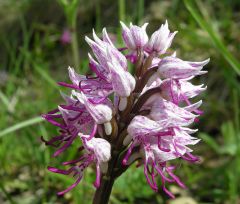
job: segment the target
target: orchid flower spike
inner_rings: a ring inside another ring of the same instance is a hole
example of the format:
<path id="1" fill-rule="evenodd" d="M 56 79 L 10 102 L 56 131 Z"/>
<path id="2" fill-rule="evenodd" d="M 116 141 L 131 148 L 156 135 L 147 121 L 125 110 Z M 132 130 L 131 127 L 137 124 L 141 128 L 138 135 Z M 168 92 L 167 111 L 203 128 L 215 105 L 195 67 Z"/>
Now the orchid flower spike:
<path id="1" fill-rule="evenodd" d="M 94 185 L 97 189 L 95 200 L 106 198 L 100 194 L 105 193 L 106 186 L 110 189 L 115 179 L 125 172 L 130 165 L 138 161 L 138 166 L 143 166 L 143 171 L 147 182 L 152 190 L 158 192 L 160 187 L 169 197 L 174 198 L 174 194 L 168 190 L 167 183 L 174 183 L 185 189 L 185 186 L 179 177 L 173 171 L 177 168 L 171 164 L 172 160 L 183 160 L 193 163 L 200 159 L 193 154 L 193 150 L 189 147 L 197 144 L 200 140 L 192 135 L 198 130 L 189 128 L 194 123 L 198 121 L 198 117 L 204 113 L 199 109 L 203 100 L 191 100 L 207 89 L 204 85 L 193 85 L 190 80 L 207 72 L 202 69 L 209 61 L 209 59 L 199 62 L 185 61 L 177 57 L 175 52 L 168 55 L 168 50 L 177 32 L 170 32 L 167 21 L 149 37 L 146 32 L 147 23 L 140 27 L 132 24 L 128 27 L 121 21 L 122 35 L 125 46 L 121 48 L 116 47 L 109 36 L 105 27 L 99 38 L 93 29 L 92 39 L 85 36 L 86 41 L 92 50 L 92 54 L 88 53 L 89 65 L 91 75 L 81 75 L 69 66 L 68 73 L 71 83 L 59 82 L 59 85 L 70 88 L 70 94 L 61 93 L 65 103 L 56 106 L 57 108 L 43 115 L 43 118 L 59 129 L 59 134 L 47 141 L 42 137 L 42 141 L 47 145 L 56 148 L 53 158 L 63 154 L 70 148 L 75 148 L 77 144 L 81 143 L 77 150 L 77 157 L 70 161 L 63 162 L 63 168 L 48 167 L 49 171 L 56 173 L 75 177 L 75 182 L 65 190 L 57 194 L 62 195 L 75 187 L 82 179 L 86 168 L 94 167 L 96 174 Z M 161 177 L 161 184 L 157 184 L 157 176 Z M 101 203 L 107 203 L 107 200 L 101 201 Z"/>

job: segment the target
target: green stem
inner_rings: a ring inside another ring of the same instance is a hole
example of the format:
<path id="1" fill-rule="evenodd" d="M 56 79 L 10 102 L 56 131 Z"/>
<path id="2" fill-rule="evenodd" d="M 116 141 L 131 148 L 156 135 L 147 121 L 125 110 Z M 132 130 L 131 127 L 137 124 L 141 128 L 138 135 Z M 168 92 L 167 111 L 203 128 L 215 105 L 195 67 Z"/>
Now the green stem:
<path id="1" fill-rule="evenodd" d="M 73 21 L 71 27 L 72 28 L 71 37 L 72 41 L 71 39 L 72 54 L 73 54 L 74 65 L 76 69 L 79 67 L 79 52 L 78 47 L 77 32 L 76 19 L 73 19 Z"/>
<path id="2" fill-rule="evenodd" d="M 121 152 L 119 149 L 113 148 L 111 153 L 112 157 L 108 164 L 108 169 L 106 174 L 101 177 L 100 186 L 96 191 L 94 196 L 93 203 L 94 204 L 107 204 L 109 200 L 111 194 L 112 188 L 116 178 L 122 174 L 125 170 L 123 167 L 124 171 L 123 171 L 119 173 L 119 171 L 121 168 L 121 163 L 119 163 L 119 157 L 121 160 Z M 116 140 L 116 145 L 117 147 L 118 140 Z"/>
<path id="3" fill-rule="evenodd" d="M 78 48 L 77 31 L 77 19 L 78 5 L 80 1 L 78 0 L 73 0 L 69 1 L 63 0 L 58 0 L 59 3 L 62 7 L 64 11 L 67 22 L 68 28 L 72 29 L 71 30 L 71 44 L 73 59 L 75 68 L 78 68 L 79 66 L 79 52 Z"/>
<path id="4" fill-rule="evenodd" d="M 119 13 L 119 20 L 121 21 L 125 21 L 125 0 L 118 0 L 118 5 L 119 9 L 118 7 Z"/>
<path id="5" fill-rule="evenodd" d="M 100 186 L 96 191 L 94 196 L 93 203 L 94 204 L 107 204 L 109 200 L 114 182 L 116 177 L 115 178 L 114 172 L 114 168 L 115 170 L 118 161 L 119 153 L 112 149 L 112 158 L 109 163 L 108 166 L 108 170 L 106 174 L 101 177 Z"/>
<path id="6" fill-rule="evenodd" d="M 101 183 L 100 187 L 96 190 L 93 201 L 93 204 L 107 204 L 109 200 L 111 193 L 114 182 L 114 178 L 110 178 L 106 179 L 107 178 L 103 177 L 102 176 Z"/>

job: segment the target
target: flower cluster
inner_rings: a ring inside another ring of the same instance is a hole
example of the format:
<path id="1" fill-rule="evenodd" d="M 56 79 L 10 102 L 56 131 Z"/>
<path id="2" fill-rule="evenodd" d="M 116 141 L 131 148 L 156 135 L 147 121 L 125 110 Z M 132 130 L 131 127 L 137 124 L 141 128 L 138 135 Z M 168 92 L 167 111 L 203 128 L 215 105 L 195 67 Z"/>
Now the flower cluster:
<path id="1" fill-rule="evenodd" d="M 175 197 L 165 186 L 166 182 L 174 182 L 181 187 L 185 186 L 173 172 L 175 167 L 168 164 L 170 160 L 179 158 L 192 162 L 198 161 L 198 157 L 194 156 L 188 145 L 195 145 L 200 140 L 190 135 L 198 131 L 188 128 L 203 113 L 199 108 L 202 102 L 191 103 L 191 99 L 206 89 L 203 85 L 193 85 L 190 81 L 193 77 L 207 73 L 201 69 L 208 63 L 209 59 L 199 62 L 184 61 L 176 57 L 176 53 L 169 54 L 167 50 L 171 45 L 173 39 L 177 32 L 170 32 L 167 22 L 163 25 L 149 37 L 146 32 L 147 23 L 141 27 L 134 25 L 127 26 L 121 22 L 122 28 L 122 35 L 125 47 L 117 49 L 104 28 L 100 39 L 93 30 L 93 39 L 85 38 L 92 50 L 93 55 L 89 54 L 89 66 L 93 74 L 89 76 L 79 75 L 69 66 L 69 76 L 72 83 L 59 82 L 59 85 L 72 89 L 70 97 L 62 93 L 65 103 L 42 117 L 59 128 L 60 134 L 47 141 L 42 138 L 45 144 L 53 146 L 57 148 L 53 156 L 58 156 L 71 146 L 75 140 L 80 139 L 83 145 L 79 149 L 79 156 L 75 160 L 64 162 L 69 168 L 65 170 L 49 167 L 48 169 L 53 172 L 67 175 L 72 174 L 76 179 L 75 183 L 65 190 L 59 193 L 59 195 L 66 193 L 78 184 L 82 179 L 84 169 L 94 163 L 96 167 L 96 180 L 94 185 L 97 189 L 101 184 L 101 177 L 116 174 L 115 170 L 121 171 L 137 160 L 139 165 L 143 165 L 144 172 L 147 182 L 154 191 L 158 191 L 157 176 L 161 178 L 162 189 L 171 197 Z M 133 68 L 133 74 L 129 72 L 129 67 Z"/>

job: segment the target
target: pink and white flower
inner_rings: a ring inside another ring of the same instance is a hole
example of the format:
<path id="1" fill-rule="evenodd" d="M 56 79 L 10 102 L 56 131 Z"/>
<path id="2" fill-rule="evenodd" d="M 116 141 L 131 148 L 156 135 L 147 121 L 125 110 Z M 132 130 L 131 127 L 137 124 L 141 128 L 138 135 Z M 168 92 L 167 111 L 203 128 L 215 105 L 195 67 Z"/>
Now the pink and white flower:
<path id="1" fill-rule="evenodd" d="M 131 159 L 131 155 L 134 148 L 139 147 L 139 151 L 138 156 L 143 161 L 144 167 L 144 173 L 148 182 L 150 186 L 154 191 L 158 190 L 155 177 L 158 175 L 161 177 L 163 190 L 171 197 L 175 196 L 165 188 L 165 182 L 176 182 L 179 186 L 184 188 L 184 185 L 177 176 L 173 174 L 172 170 L 175 168 L 171 167 L 168 167 L 166 162 L 180 157 L 185 160 L 193 162 L 198 161 L 198 158 L 192 155 L 191 152 L 192 150 L 186 145 L 194 145 L 199 142 L 199 140 L 189 135 L 195 131 L 187 128 L 177 127 L 165 120 L 163 121 L 155 121 L 148 118 L 144 116 L 135 116 L 134 118 L 128 127 L 128 140 L 133 139 L 130 145 L 123 161 L 123 165 L 127 165 Z M 132 157 L 136 157 L 136 151 L 134 156 Z"/>
<path id="2" fill-rule="evenodd" d="M 202 92 L 206 90 L 207 87 L 204 87 L 204 85 L 198 85 L 196 86 L 189 82 L 184 80 L 178 80 L 178 81 L 171 79 L 164 79 L 160 86 L 161 88 L 161 94 L 165 99 L 177 104 L 180 102 L 187 100 L 194 97 L 198 95 Z"/>
<path id="3" fill-rule="evenodd" d="M 100 185 L 100 182 L 101 172 L 106 173 L 107 166 L 107 162 L 110 160 L 111 156 L 111 146 L 109 142 L 101 138 L 92 138 L 90 141 L 88 140 L 89 136 L 86 137 L 85 135 L 80 135 L 81 138 L 83 143 L 83 146 L 86 152 L 81 156 L 75 160 L 64 162 L 63 165 L 71 165 L 70 169 L 64 170 L 53 167 L 48 167 L 48 170 L 52 172 L 66 175 L 73 174 L 73 177 L 77 177 L 76 181 L 69 187 L 65 190 L 58 193 L 58 195 L 62 195 L 66 193 L 75 187 L 81 180 L 83 176 L 83 173 L 85 169 L 86 168 L 93 163 L 95 163 L 96 167 L 96 179 L 94 183 L 94 185 L 97 189 Z"/>
<path id="4" fill-rule="evenodd" d="M 94 32 L 93 36 L 95 41 L 93 41 L 86 36 L 86 40 L 91 47 L 96 58 L 97 58 L 98 62 L 94 60 L 90 54 L 89 56 L 90 60 L 90 64 L 92 68 L 96 73 L 106 84 L 111 85 L 112 91 L 117 94 L 121 97 L 128 97 L 131 93 L 135 87 L 135 80 L 133 76 L 128 72 L 127 67 L 127 60 L 125 56 L 119 51 L 115 48 L 107 34 L 105 29 L 103 32 L 103 40 L 100 40 Z"/>
<path id="5" fill-rule="evenodd" d="M 150 39 L 146 45 L 144 49 L 147 52 L 156 56 L 163 54 L 164 54 L 171 45 L 173 39 L 177 33 L 177 31 L 170 33 L 170 31 L 168 27 L 168 23 L 166 20 L 165 24 L 162 24 L 160 28 L 152 34 L 152 35 Z"/>
<path id="6" fill-rule="evenodd" d="M 161 78 L 164 79 L 168 78 L 177 79 L 185 79 L 191 77 L 193 77 L 197 75 L 201 75 L 206 73 L 206 71 L 202 71 L 203 66 L 205 66 L 209 61 L 209 59 L 206 60 L 201 62 L 194 62 L 184 61 L 176 57 L 175 57 L 167 56 L 169 57 L 164 57 L 159 63 L 158 73 Z"/>
<path id="7" fill-rule="evenodd" d="M 131 22 L 129 28 L 122 22 L 120 22 L 123 30 L 122 32 L 122 36 L 125 43 L 127 47 L 131 50 L 143 49 L 146 44 L 148 41 L 148 36 L 146 32 L 146 28 L 148 24 L 149 23 L 146 23 L 141 27 L 134 25 Z"/>

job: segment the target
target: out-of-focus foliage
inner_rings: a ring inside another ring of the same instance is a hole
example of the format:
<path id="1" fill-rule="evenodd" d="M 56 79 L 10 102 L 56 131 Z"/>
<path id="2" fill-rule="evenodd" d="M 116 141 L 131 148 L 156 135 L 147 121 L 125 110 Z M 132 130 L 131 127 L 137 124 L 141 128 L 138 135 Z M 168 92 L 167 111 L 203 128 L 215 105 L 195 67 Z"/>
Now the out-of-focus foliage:
<path id="1" fill-rule="evenodd" d="M 210 73 L 197 79 L 195 84 L 202 83 L 208 84 L 208 89 L 204 94 L 204 104 L 202 108 L 205 112 L 197 126 L 201 132 L 198 136 L 202 139 L 202 143 L 195 150 L 202 159 L 200 164 L 192 165 L 178 161 L 179 168 L 177 172 L 189 187 L 186 191 L 170 186 L 171 190 L 177 195 L 177 199 L 172 201 L 167 200 L 166 195 L 153 193 L 146 184 L 141 168 L 133 167 L 116 181 L 110 200 L 113 204 L 126 203 L 169 203 L 174 204 L 181 203 L 224 203 L 231 204 L 240 202 L 240 87 L 239 69 L 240 51 L 240 2 L 236 0 L 196 0 L 171 0 L 138 0 L 134 1 L 120 0 L 96 0 L 92 1 L 78 0 L 23 0 L 19 1 L 11 0 L 0 0 L 0 117 L 0 203 L 19 203 L 23 204 L 42 203 L 90 203 L 95 188 L 90 184 L 94 179 L 94 175 L 91 169 L 84 175 L 84 180 L 76 189 L 62 197 L 57 197 L 56 192 L 70 184 L 72 179 L 50 173 L 45 169 L 49 163 L 52 152 L 50 148 L 46 148 L 40 141 L 40 135 L 46 139 L 57 131 L 39 118 L 39 114 L 46 112 L 62 101 L 59 95 L 59 88 L 55 82 L 68 80 L 67 66 L 74 66 L 82 72 L 88 72 L 87 54 L 89 49 L 84 41 L 84 35 L 89 35 L 94 27 L 98 33 L 105 25 L 113 38 L 121 41 L 119 20 L 137 23 L 149 22 L 148 32 L 155 30 L 168 18 L 170 30 L 179 30 L 172 50 L 177 50 L 177 55 L 186 60 L 193 59 L 202 60 L 210 56 L 211 61 L 207 68 Z M 69 29 L 72 34 L 72 43 L 63 46 L 60 40 L 64 29 Z M 76 151 L 73 145 L 68 155 L 64 155 L 62 160 L 72 159 Z M 66 6 L 65 1 L 78 6 L 74 9 Z"/>

